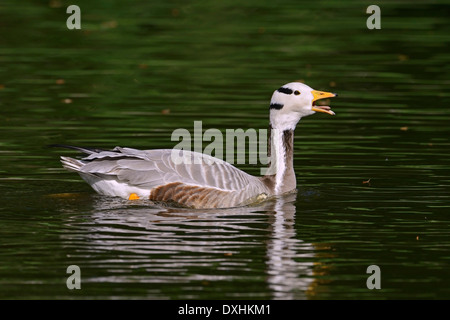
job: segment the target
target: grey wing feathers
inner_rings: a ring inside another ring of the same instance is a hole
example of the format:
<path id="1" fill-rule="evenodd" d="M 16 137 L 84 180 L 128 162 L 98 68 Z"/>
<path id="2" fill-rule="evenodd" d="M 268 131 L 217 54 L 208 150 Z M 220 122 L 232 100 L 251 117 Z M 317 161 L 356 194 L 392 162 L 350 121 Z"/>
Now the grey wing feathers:
<path id="1" fill-rule="evenodd" d="M 74 170 L 78 165 L 77 171 L 84 173 L 99 175 L 115 175 L 119 180 L 138 187 L 149 189 L 169 183 L 176 182 L 182 182 L 186 184 L 217 188 L 228 191 L 236 191 L 248 189 L 249 185 L 264 192 L 264 187 L 258 178 L 251 176 L 222 160 L 198 153 L 187 151 L 179 151 L 184 161 L 173 161 L 173 149 L 140 150 L 117 147 L 111 151 L 104 151 L 91 154 L 81 160 L 71 159 L 75 162 L 63 161 L 66 168 Z"/>

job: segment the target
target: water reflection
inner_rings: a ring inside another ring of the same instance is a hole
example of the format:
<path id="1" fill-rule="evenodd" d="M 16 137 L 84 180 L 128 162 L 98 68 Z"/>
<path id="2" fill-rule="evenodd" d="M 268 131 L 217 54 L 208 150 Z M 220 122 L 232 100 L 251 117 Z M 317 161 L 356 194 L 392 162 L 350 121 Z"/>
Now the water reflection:
<path id="1" fill-rule="evenodd" d="M 175 298 L 214 298 L 207 294 L 208 290 L 217 281 L 230 283 L 223 286 L 221 293 L 228 297 L 254 298 L 297 299 L 306 297 L 306 292 L 312 281 L 312 258 L 314 257 L 312 245 L 299 240 L 294 227 L 296 210 L 295 206 L 296 194 L 291 194 L 253 207 L 213 210 L 192 210 L 177 208 L 163 208 L 144 202 L 131 202 L 120 199 L 99 197 L 94 198 L 92 214 L 81 218 L 71 216 L 67 223 L 72 231 L 62 236 L 69 249 L 74 247 L 69 259 L 77 261 L 88 268 L 84 281 L 92 283 L 114 283 L 118 287 L 126 283 L 150 283 L 158 285 L 152 287 L 151 298 L 174 298 L 164 293 L 164 285 L 172 285 L 179 286 L 180 295 Z M 264 296 L 249 287 L 237 288 L 236 283 L 256 281 L 255 274 L 267 273 Z M 186 295 L 196 285 L 202 286 L 204 293 L 200 289 L 193 295 Z"/>
<path id="2" fill-rule="evenodd" d="M 272 235 L 267 247 L 268 283 L 274 294 L 274 298 L 279 299 L 291 299 L 304 297 L 308 287 L 312 282 L 312 271 L 313 263 L 308 259 L 304 262 L 304 258 L 310 258 L 314 257 L 312 245 L 304 242 L 297 238 L 295 227 L 295 218 L 296 208 L 294 204 L 296 199 L 296 194 L 292 194 L 285 197 L 280 197 L 273 205 L 274 216 L 270 216 L 270 220 Z"/>

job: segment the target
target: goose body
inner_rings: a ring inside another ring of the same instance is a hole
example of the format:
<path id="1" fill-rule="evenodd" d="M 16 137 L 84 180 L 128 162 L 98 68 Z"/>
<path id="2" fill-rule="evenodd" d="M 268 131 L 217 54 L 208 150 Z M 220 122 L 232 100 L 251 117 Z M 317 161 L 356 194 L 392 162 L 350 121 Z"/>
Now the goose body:
<path id="1" fill-rule="evenodd" d="M 293 164 L 293 144 L 294 130 L 301 117 L 315 113 L 316 111 L 334 114 L 328 106 L 315 106 L 314 101 L 336 95 L 331 93 L 316 91 L 301 83 L 293 82 L 283 86 L 273 93 L 270 108 L 270 122 L 269 149 L 271 153 L 271 163 L 267 175 L 260 177 L 252 176 L 224 161 L 204 154 L 184 150 L 164 149 L 145 150 L 117 147 L 110 151 L 66 146 L 84 152 L 87 156 L 81 159 L 61 157 L 63 168 L 77 172 L 97 193 L 108 196 L 116 196 L 132 200 L 141 198 L 170 204 L 195 208 L 222 208 L 242 206 L 293 190 L 297 187 Z M 177 159 L 173 158 L 176 151 Z"/>
<path id="2" fill-rule="evenodd" d="M 62 157 L 63 166 L 67 169 L 75 171 L 100 194 L 111 196 L 117 196 L 128 199 L 131 197 L 149 199 L 155 201 L 166 202 L 196 208 L 215 208 L 234 207 L 247 204 L 259 196 L 263 197 L 272 193 L 270 189 L 259 178 L 252 176 L 224 161 L 201 153 L 179 150 L 184 158 L 190 158 L 190 161 L 184 161 L 178 164 L 172 160 L 172 149 L 142 150 L 117 147 L 110 151 L 103 151 L 97 152 L 86 149 L 80 149 L 86 153 L 93 152 L 81 160 L 66 157 Z"/>

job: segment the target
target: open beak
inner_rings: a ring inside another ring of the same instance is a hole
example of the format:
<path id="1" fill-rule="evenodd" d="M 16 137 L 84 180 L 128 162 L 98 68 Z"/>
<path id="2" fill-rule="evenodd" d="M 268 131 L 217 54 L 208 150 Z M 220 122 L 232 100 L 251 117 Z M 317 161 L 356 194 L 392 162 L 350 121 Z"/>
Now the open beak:
<path id="1" fill-rule="evenodd" d="M 329 106 L 316 105 L 315 102 L 318 100 L 337 96 L 337 94 L 328 92 L 324 92 L 315 90 L 310 91 L 313 95 L 312 111 L 327 113 L 331 115 L 335 115 L 335 114 L 331 109 Z"/>

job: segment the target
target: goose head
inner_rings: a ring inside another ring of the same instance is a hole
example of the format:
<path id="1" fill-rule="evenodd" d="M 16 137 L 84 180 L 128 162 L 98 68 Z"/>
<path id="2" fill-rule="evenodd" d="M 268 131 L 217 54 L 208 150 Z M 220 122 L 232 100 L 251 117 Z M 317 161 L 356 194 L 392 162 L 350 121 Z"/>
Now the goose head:
<path id="1" fill-rule="evenodd" d="M 292 82 L 282 86 L 273 93 L 270 105 L 270 121 L 272 128 L 283 130 L 294 130 L 299 120 L 303 117 L 319 112 L 335 115 L 329 106 L 316 105 L 316 101 L 323 99 L 337 96 L 337 94 L 328 92 L 318 91 L 300 82 Z"/>

